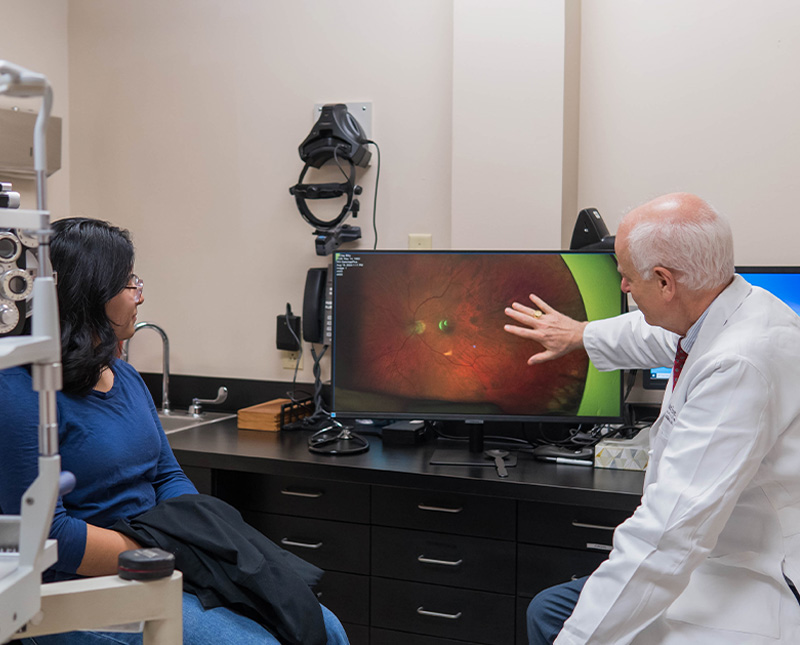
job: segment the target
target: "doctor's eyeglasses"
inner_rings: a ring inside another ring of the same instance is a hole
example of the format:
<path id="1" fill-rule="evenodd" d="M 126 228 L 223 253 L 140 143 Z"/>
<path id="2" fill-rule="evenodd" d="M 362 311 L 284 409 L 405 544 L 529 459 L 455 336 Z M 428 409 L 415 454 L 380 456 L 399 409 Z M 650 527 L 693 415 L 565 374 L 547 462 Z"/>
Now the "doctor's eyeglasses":
<path id="1" fill-rule="evenodd" d="M 129 284 L 124 289 L 136 289 L 135 296 L 137 301 L 141 299 L 144 285 L 143 281 L 135 274 L 131 274 L 129 281 Z"/>

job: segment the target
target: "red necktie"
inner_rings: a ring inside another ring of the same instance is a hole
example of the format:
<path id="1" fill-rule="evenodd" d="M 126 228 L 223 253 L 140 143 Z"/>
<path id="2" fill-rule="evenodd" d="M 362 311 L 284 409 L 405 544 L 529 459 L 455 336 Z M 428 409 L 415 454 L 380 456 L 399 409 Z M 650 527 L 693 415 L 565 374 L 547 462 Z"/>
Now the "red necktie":
<path id="1" fill-rule="evenodd" d="M 673 390 L 678 379 L 680 375 L 688 355 L 687 351 L 684 351 L 681 345 L 681 341 L 679 340 L 673 367 Z"/>

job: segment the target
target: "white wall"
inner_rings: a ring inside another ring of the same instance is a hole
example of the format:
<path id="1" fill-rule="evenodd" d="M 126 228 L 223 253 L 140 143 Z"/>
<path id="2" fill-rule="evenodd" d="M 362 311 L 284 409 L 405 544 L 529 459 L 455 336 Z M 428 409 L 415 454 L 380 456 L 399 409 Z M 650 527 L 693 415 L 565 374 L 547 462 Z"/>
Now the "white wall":
<path id="1" fill-rule="evenodd" d="M 797 263 L 793 181 L 800 135 L 794 111 L 800 95 L 795 68 L 800 46 L 791 29 L 800 21 L 800 7 L 789 1 L 677 0 L 527 1 L 421 0 L 391 3 L 357 0 L 0 0 L 6 30 L 0 56 L 49 74 L 56 90 L 56 114 L 65 118 L 65 164 L 49 183 L 54 215 L 78 214 L 106 218 L 132 230 L 137 246 L 137 269 L 147 284 L 140 319 L 160 323 L 171 335 L 174 373 L 285 380 L 274 343 L 275 319 L 289 300 L 299 312 L 306 268 L 326 264 L 314 254 L 312 228 L 302 221 L 288 192 L 302 167 L 296 148 L 311 128 L 314 102 L 373 101 L 373 135 L 384 153 L 378 217 L 381 248 L 405 248 L 408 233 L 432 233 L 435 248 L 556 248 L 567 243 L 575 208 L 598 207 L 613 230 L 626 209 L 669 190 L 697 191 L 732 217 L 739 263 Z M 160 370 L 160 345 L 155 334 L 144 333 L 131 344 L 134 363 L 146 372 Z M 362 176 L 362 247 L 372 247 L 371 212 L 375 164 Z M 581 90 L 579 115 L 573 117 L 576 85 Z M 312 380 L 309 357 L 299 380 Z"/>
<path id="2" fill-rule="evenodd" d="M 452 196 L 452 247 L 464 249 L 555 249 L 560 248 L 564 117 L 564 3 L 521 0 L 456 0 L 454 4 Z"/>
<path id="3" fill-rule="evenodd" d="M 275 320 L 289 301 L 300 312 L 306 269 L 328 263 L 315 255 L 312 228 L 301 219 L 289 191 L 303 167 L 296 149 L 313 126 L 312 107 L 319 102 L 372 101 L 374 114 L 372 136 L 380 144 L 383 161 L 377 221 L 381 248 L 406 247 L 408 233 L 432 233 L 435 246 L 449 246 L 450 208 L 452 2 L 417 0 L 380 4 L 367 0 L 331 3 L 318 0 L 114 0 L 71 0 L 69 22 L 73 131 L 73 212 L 108 219 L 132 229 L 137 247 L 137 271 L 147 283 L 139 319 L 155 321 L 166 329 L 172 341 L 174 373 L 284 380 L 293 374 L 281 368 L 275 344 Z M 160 370 L 160 345 L 156 334 L 144 333 L 130 344 L 133 363 L 142 370 Z M 371 220 L 375 164 L 360 177 L 362 212 L 362 247 L 373 246 Z M 311 381 L 311 360 L 307 354 L 300 380 Z"/>
<path id="4" fill-rule="evenodd" d="M 800 58 L 800 42 L 795 34 L 800 21 L 800 4 L 789 0 L 754 2 L 743 0 L 648 0 L 614 0 L 601 2 L 583 2 L 582 43 L 579 201 L 581 207 L 596 206 L 613 229 L 626 210 L 657 195 L 678 190 L 695 192 L 729 215 L 734 229 L 736 258 L 739 264 L 800 264 L 796 249 L 800 231 L 800 219 L 796 217 L 800 131 L 797 106 L 800 102 L 797 63 Z"/>
<path id="5" fill-rule="evenodd" d="M 69 215 L 70 193 L 70 162 L 68 58 L 67 15 L 68 0 L 0 0 L 0 18 L 3 24 L 3 34 L 0 40 L 0 58 L 47 76 L 55 95 L 51 114 L 62 118 L 62 168 L 47 180 L 47 205 L 54 219 Z M 12 178 L 13 189 L 21 192 L 22 208 L 36 208 L 35 181 Z M 0 105 L 5 108 L 13 107 L 38 113 L 42 99 L 11 99 L 3 96 Z"/>

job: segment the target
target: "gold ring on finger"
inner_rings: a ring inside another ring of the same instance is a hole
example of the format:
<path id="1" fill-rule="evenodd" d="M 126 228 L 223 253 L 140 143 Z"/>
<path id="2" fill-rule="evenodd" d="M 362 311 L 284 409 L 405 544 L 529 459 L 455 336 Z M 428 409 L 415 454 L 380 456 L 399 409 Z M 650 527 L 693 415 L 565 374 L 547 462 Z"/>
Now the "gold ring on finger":
<path id="1" fill-rule="evenodd" d="M 536 319 L 540 318 L 543 316 L 543 312 L 540 310 L 534 310 L 533 314 Z"/>

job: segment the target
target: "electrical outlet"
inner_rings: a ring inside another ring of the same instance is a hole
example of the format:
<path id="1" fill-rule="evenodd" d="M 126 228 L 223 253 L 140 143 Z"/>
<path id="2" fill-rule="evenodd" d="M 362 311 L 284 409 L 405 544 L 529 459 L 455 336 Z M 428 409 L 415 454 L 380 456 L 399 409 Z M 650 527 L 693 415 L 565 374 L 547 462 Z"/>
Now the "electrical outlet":
<path id="1" fill-rule="evenodd" d="M 282 365 L 284 369 L 294 370 L 297 363 L 297 359 L 300 352 L 298 351 L 288 351 L 282 350 L 281 355 Z M 299 364 L 297 368 L 299 372 L 303 370 L 303 357 L 301 354 Z"/>
<path id="2" fill-rule="evenodd" d="M 414 233 L 408 235 L 408 249 L 432 249 L 432 234 L 412 234 Z"/>

